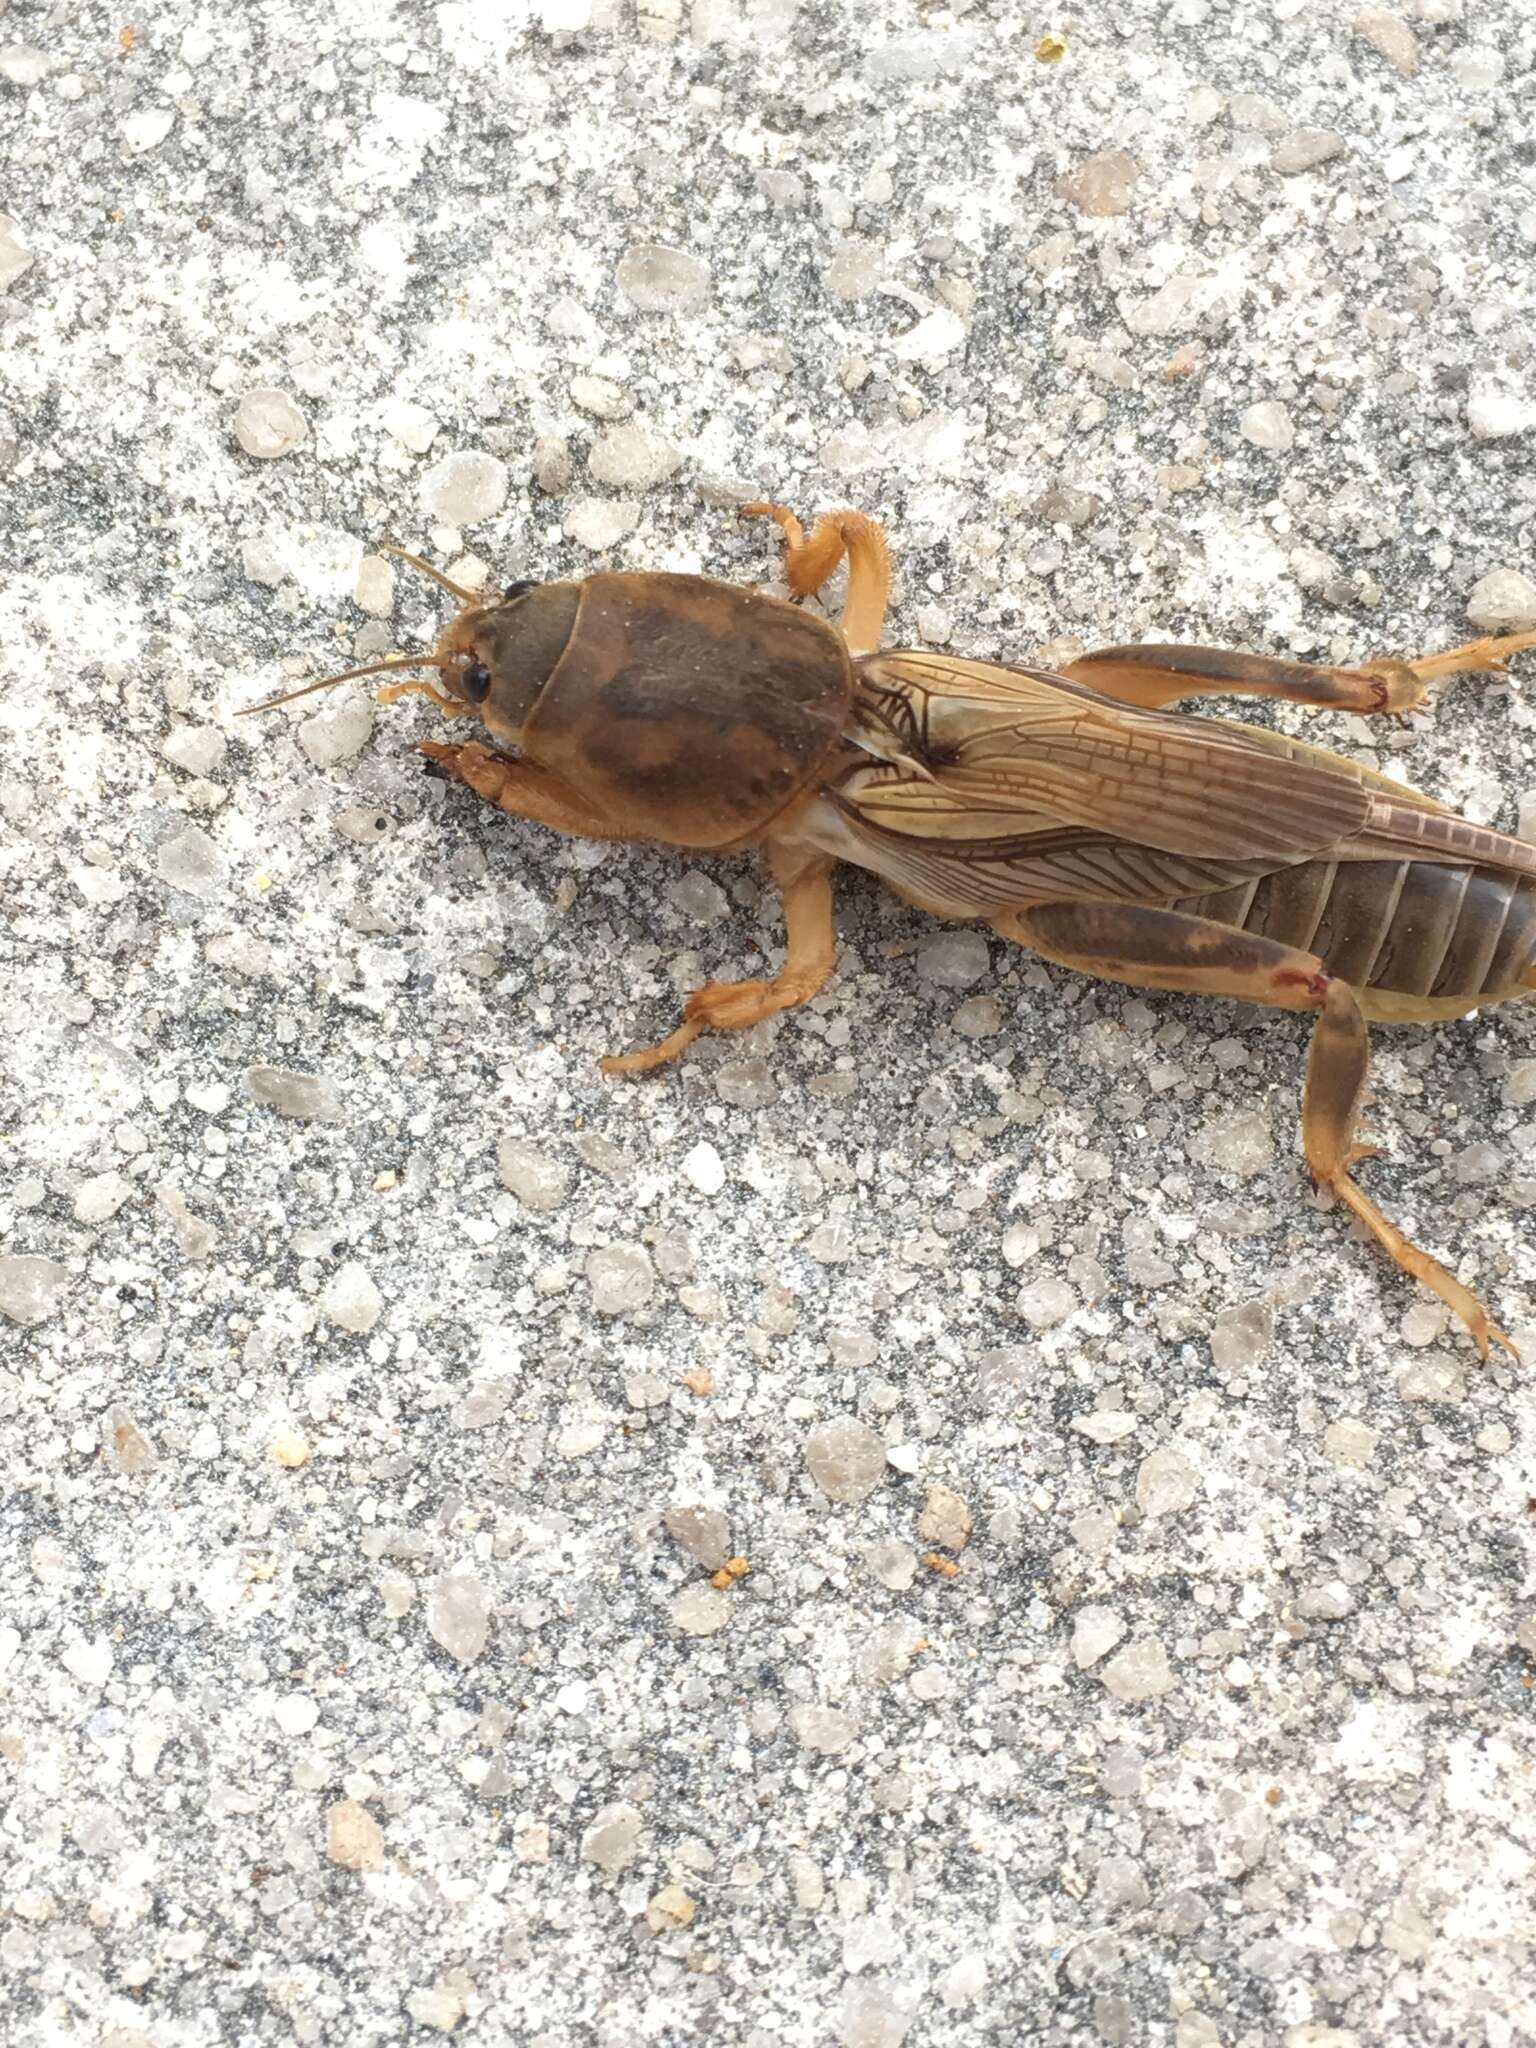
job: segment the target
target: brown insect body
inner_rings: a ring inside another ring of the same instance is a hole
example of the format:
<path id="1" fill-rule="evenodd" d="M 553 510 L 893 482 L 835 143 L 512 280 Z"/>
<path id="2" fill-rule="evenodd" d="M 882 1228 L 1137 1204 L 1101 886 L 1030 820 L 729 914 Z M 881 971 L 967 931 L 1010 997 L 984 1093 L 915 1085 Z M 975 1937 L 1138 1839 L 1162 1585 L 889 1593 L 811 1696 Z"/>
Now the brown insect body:
<path id="1" fill-rule="evenodd" d="M 1180 697 L 1203 692 L 1266 695 L 1365 714 L 1410 709 L 1443 674 L 1498 669 L 1536 633 L 1476 642 L 1442 655 L 1329 668 L 1199 647 L 1124 647 L 1084 656 L 1060 673 L 878 647 L 890 576 L 880 528 L 857 512 L 827 514 L 808 537 L 784 507 L 760 505 L 786 534 L 788 580 L 797 597 L 815 591 L 846 556 L 850 586 L 839 629 L 783 601 L 697 576 L 600 572 L 577 583 L 519 584 L 488 605 L 427 569 L 465 602 L 429 658 L 442 683 L 391 683 L 380 700 L 421 691 L 451 716 L 476 715 L 511 751 L 429 742 L 422 749 L 489 802 L 568 833 L 715 851 L 763 843 L 784 898 L 788 957 L 772 981 L 709 985 L 688 1000 L 684 1022 L 655 1047 L 603 1062 L 608 1072 L 645 1070 L 674 1057 L 706 1029 L 741 1029 L 814 996 L 836 966 L 830 874 L 840 860 L 872 868 L 912 903 L 946 916 L 986 919 L 998 932 L 1072 968 L 1141 986 L 1236 997 L 1316 1014 L 1302 1119 L 1308 1165 L 1402 1267 L 1429 1285 L 1463 1318 L 1481 1350 L 1505 1339 L 1468 1288 L 1394 1227 L 1353 1180 L 1357 1116 L 1367 1077 L 1366 1021 L 1432 1021 L 1536 991 L 1536 847 L 1490 830 L 1339 756 L 1261 728 L 1168 711 Z"/>
<path id="2" fill-rule="evenodd" d="M 725 850 L 757 840 L 816 777 L 827 757 L 842 741 L 854 692 L 852 664 L 841 636 L 824 619 L 756 593 L 695 576 L 599 573 L 584 581 L 570 644 L 520 734 L 522 750 L 603 807 L 620 834 L 694 848 Z"/>

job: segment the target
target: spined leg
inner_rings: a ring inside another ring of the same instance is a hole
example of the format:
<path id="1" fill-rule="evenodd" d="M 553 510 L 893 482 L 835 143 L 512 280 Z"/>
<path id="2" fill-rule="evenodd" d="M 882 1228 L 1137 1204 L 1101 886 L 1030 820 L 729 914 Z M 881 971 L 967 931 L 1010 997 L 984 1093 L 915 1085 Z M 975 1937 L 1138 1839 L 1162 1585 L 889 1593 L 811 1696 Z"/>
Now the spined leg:
<path id="1" fill-rule="evenodd" d="M 1490 1319 L 1478 1299 L 1437 1260 L 1407 1239 L 1353 1180 L 1348 1169 L 1359 1159 L 1374 1156 L 1374 1149 L 1355 1144 L 1357 1116 L 1368 1074 L 1367 1025 L 1352 988 L 1340 981 L 1331 979 L 1313 1033 L 1303 1100 L 1303 1139 L 1309 1166 L 1319 1184 L 1327 1186 L 1376 1239 L 1399 1266 L 1433 1290 L 1466 1325 L 1482 1356 L 1487 1358 L 1490 1339 L 1518 1357 L 1512 1342 Z"/>
<path id="2" fill-rule="evenodd" d="M 817 994 L 832 972 L 837 957 L 830 876 L 834 863 L 828 856 L 769 848 L 770 864 L 783 896 L 788 949 L 783 967 L 772 980 L 707 984 L 687 999 L 683 1023 L 656 1045 L 602 1060 L 601 1067 L 606 1074 L 646 1072 L 675 1058 L 706 1030 L 743 1030 L 782 1010 L 798 1006 Z"/>
<path id="3" fill-rule="evenodd" d="M 878 650 L 890 586 L 890 554 L 881 527 L 866 515 L 850 509 L 836 509 L 821 516 L 807 539 L 797 518 L 786 506 L 756 501 L 739 507 L 740 516 L 773 518 L 785 535 L 785 577 L 796 596 L 811 595 L 825 583 L 846 555 L 848 563 L 848 589 L 840 627 L 852 653 L 861 654 Z"/>
<path id="4" fill-rule="evenodd" d="M 504 756 L 478 742 L 454 743 L 420 742 L 419 749 L 481 797 L 507 812 L 570 835 L 605 841 L 622 839 L 601 816 L 584 805 L 579 796 L 564 783 L 530 761 Z"/>
<path id="5" fill-rule="evenodd" d="M 1357 1116 L 1368 1072 L 1367 1026 L 1354 990 L 1326 972 L 1322 959 L 1208 920 L 1154 908 L 1097 903 L 1054 903 L 1013 912 L 994 921 L 998 929 L 1054 961 L 1108 979 L 1167 990 L 1241 998 L 1272 1006 L 1317 1011 L 1303 1102 L 1303 1140 L 1310 1171 L 1365 1225 L 1399 1266 L 1436 1292 L 1464 1322 L 1485 1358 L 1491 1340 L 1515 1349 L 1468 1289 L 1392 1224 L 1350 1177 L 1349 1167 L 1370 1152 L 1355 1143 Z"/>
<path id="6" fill-rule="evenodd" d="M 1305 705 L 1364 714 L 1408 711 L 1424 700 L 1430 683 L 1461 671 L 1501 672 L 1506 658 L 1536 644 L 1536 632 L 1497 638 L 1487 637 L 1443 653 L 1408 660 L 1386 657 L 1347 667 L 1321 666 L 1219 649 L 1176 645 L 1127 646 L 1094 651 L 1067 665 L 1063 674 L 1119 702 L 1156 709 L 1196 694 L 1272 696 Z"/>

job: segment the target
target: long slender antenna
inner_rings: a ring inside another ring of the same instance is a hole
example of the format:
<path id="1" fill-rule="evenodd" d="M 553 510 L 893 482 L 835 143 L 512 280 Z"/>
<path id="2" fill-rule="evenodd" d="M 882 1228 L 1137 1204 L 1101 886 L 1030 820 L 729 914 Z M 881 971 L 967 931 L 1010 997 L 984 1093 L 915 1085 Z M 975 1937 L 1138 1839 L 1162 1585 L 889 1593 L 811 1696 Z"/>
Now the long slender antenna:
<path id="1" fill-rule="evenodd" d="M 452 580 L 440 571 L 423 560 L 394 543 L 385 541 L 379 544 L 379 552 L 392 555 L 406 562 L 466 604 L 480 604 L 484 593 L 472 591 Z"/>
<path id="2" fill-rule="evenodd" d="M 426 653 L 417 655 L 393 654 L 379 661 L 323 678 L 289 692 L 277 695 L 242 709 L 234 715 L 242 717 L 265 711 L 344 682 L 405 667 L 436 666 L 435 656 Z"/>

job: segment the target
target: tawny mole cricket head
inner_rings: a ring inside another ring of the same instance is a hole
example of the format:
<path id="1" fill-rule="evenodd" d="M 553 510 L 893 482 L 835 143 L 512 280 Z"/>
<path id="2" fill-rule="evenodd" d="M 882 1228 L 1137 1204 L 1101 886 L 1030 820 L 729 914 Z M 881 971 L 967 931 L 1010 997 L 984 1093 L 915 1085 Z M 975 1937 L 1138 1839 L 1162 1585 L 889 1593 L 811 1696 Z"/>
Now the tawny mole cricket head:
<path id="1" fill-rule="evenodd" d="M 376 691 L 377 702 L 387 705 L 413 693 L 430 697 L 447 716 L 476 716 L 500 739 L 515 746 L 542 689 L 567 649 L 575 624 L 582 586 L 572 582 L 539 583 L 525 579 L 507 584 L 499 600 L 489 602 L 393 543 L 382 543 L 379 551 L 398 556 L 456 597 L 462 605 L 432 651 L 415 654 L 400 652 L 326 677 L 244 708 L 242 716 L 271 709 L 344 682 L 411 669 L 437 669 L 440 683 L 419 679 L 385 684 Z"/>
<path id="2" fill-rule="evenodd" d="M 447 626 L 431 659 L 438 669 L 445 695 L 459 708 L 479 718 L 494 736 L 508 745 L 518 745 L 524 725 L 571 641 L 580 597 L 578 583 L 520 581 L 508 585 L 499 602 L 466 605 Z M 404 693 L 412 687 L 408 684 L 380 691 L 381 699 Z"/>
<path id="3" fill-rule="evenodd" d="M 602 570 L 575 581 L 514 582 L 490 603 L 403 550 L 388 547 L 454 595 L 461 606 L 430 652 L 388 656 L 250 707 L 260 711 L 341 682 L 413 668 L 438 674 L 385 683 L 375 694 L 384 705 L 415 694 L 428 696 L 447 718 L 477 717 L 497 740 L 563 783 L 612 824 L 615 836 L 720 850 L 750 842 L 811 783 L 820 763 L 840 744 L 855 686 L 847 645 L 832 624 L 775 598 L 693 575 Z"/>

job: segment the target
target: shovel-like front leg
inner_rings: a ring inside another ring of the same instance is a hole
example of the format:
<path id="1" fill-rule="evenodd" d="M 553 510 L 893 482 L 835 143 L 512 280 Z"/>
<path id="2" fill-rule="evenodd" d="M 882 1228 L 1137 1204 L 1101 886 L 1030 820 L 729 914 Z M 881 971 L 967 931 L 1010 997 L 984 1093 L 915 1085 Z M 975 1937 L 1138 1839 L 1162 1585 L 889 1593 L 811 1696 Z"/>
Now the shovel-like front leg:
<path id="1" fill-rule="evenodd" d="M 429 741 L 419 743 L 419 750 L 436 762 L 450 775 L 504 811 L 573 836 L 613 842 L 627 837 L 613 830 L 610 822 L 588 808 L 568 785 L 531 761 L 505 756 L 478 742 L 455 744 Z"/>

